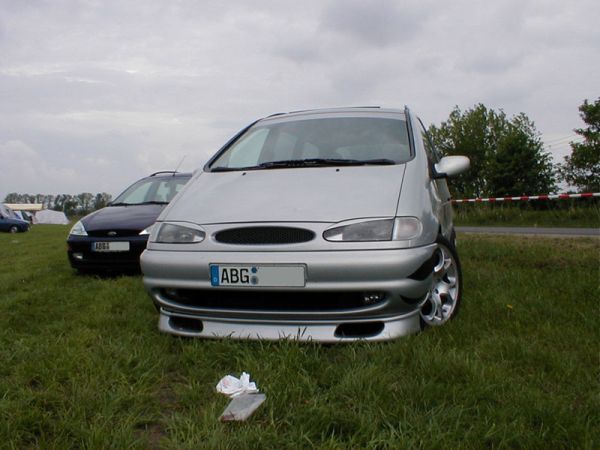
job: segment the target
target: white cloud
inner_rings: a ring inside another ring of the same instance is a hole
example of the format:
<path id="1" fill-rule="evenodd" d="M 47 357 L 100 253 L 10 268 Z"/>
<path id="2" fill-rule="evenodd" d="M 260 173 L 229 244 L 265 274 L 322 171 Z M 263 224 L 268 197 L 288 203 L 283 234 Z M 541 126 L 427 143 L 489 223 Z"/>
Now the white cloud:
<path id="1" fill-rule="evenodd" d="M 357 41 L 378 47 L 408 42 L 416 35 L 427 15 L 427 2 L 398 2 L 387 0 L 375 0 L 368 2 L 357 0 L 346 0 L 342 2 L 330 2 L 324 11 L 321 26 L 321 31 L 332 31 L 345 34 Z"/>
<path id="2" fill-rule="evenodd" d="M 256 118 L 276 112 L 317 107 L 356 105 L 412 106 L 427 123 L 443 121 L 455 104 L 467 109 L 480 101 L 492 108 L 502 108 L 510 115 L 525 111 L 544 134 L 562 136 L 581 124 L 577 108 L 584 98 L 598 97 L 599 60 L 600 30 L 595 20 L 600 14 L 600 3 L 590 0 L 567 2 L 556 0 L 503 0 L 491 3 L 462 0 L 454 2 L 374 0 L 314 1 L 268 0 L 251 3 L 239 0 L 229 2 L 184 0 L 176 2 L 148 1 L 109 2 L 67 0 L 56 2 L 3 2 L 0 11 L 0 141 L 6 167 L 18 167 L 22 176 L 0 179 L 0 196 L 14 190 L 52 192 L 56 189 L 74 192 L 103 190 L 114 193 L 148 172 L 173 168 L 185 154 L 184 171 L 201 166 L 232 134 Z M 21 156 L 14 152 L 15 142 L 23 144 Z"/>
<path id="3" fill-rule="evenodd" d="M 68 167 L 58 167 L 51 164 L 32 148 L 23 142 L 16 140 L 0 143 L 0 161 L 3 161 L 2 170 L 2 187 L 12 192 L 27 193 L 54 193 L 65 192 L 72 181 L 78 177 L 74 170 Z M 50 186 L 51 190 L 43 190 Z M 79 178 L 80 182 L 84 180 Z"/>

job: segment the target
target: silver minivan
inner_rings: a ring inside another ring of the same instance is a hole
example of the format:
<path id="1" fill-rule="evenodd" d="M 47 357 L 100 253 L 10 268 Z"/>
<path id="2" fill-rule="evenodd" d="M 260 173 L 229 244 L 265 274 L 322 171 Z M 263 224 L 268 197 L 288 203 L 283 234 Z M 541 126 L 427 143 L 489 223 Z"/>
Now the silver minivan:
<path id="1" fill-rule="evenodd" d="M 391 339 L 447 322 L 459 311 L 462 287 L 461 269 L 456 249 L 451 204 L 446 178 L 468 170 L 469 158 L 458 156 L 439 157 L 421 122 L 411 111 L 370 107 L 303 111 L 273 115 L 252 123 L 227 142 L 160 215 L 141 258 L 144 283 L 159 313 L 159 330 L 185 336 L 267 339 L 288 338 L 326 342 Z"/>

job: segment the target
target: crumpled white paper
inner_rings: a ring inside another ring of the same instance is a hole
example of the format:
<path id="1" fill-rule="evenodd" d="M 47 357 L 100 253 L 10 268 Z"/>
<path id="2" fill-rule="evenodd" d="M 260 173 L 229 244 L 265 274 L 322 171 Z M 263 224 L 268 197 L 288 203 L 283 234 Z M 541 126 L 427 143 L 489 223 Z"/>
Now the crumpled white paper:
<path id="1" fill-rule="evenodd" d="M 221 393 L 233 398 L 243 394 L 250 394 L 259 392 L 255 382 L 250 382 L 250 375 L 243 371 L 239 379 L 231 375 L 227 375 L 220 380 L 216 386 L 217 392 Z"/>

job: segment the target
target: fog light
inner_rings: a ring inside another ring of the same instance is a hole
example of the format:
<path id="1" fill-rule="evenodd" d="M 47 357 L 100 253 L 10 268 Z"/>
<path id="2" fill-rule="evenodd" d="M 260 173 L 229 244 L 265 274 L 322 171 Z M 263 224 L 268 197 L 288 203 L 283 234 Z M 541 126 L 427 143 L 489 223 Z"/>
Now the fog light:
<path id="1" fill-rule="evenodd" d="M 379 302 L 383 300 L 385 296 L 385 294 L 381 293 L 373 292 L 371 293 L 364 293 L 363 296 L 363 303 L 366 305 L 371 305 Z"/>
<path id="2" fill-rule="evenodd" d="M 83 253 L 73 253 L 72 255 L 74 259 L 79 260 L 83 260 Z"/>

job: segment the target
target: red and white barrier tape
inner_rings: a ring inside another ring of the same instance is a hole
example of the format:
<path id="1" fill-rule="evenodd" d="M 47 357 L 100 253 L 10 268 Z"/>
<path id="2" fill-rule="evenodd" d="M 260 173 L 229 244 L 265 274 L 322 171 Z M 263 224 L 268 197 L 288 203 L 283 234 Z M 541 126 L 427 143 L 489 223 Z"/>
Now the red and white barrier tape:
<path id="1" fill-rule="evenodd" d="M 456 199 L 451 200 L 453 204 L 464 203 L 495 202 L 527 201 L 534 200 L 549 200 L 560 199 L 579 198 L 600 197 L 600 193 L 580 193 L 578 194 L 562 194 L 526 196 L 505 197 L 487 198 Z"/>

